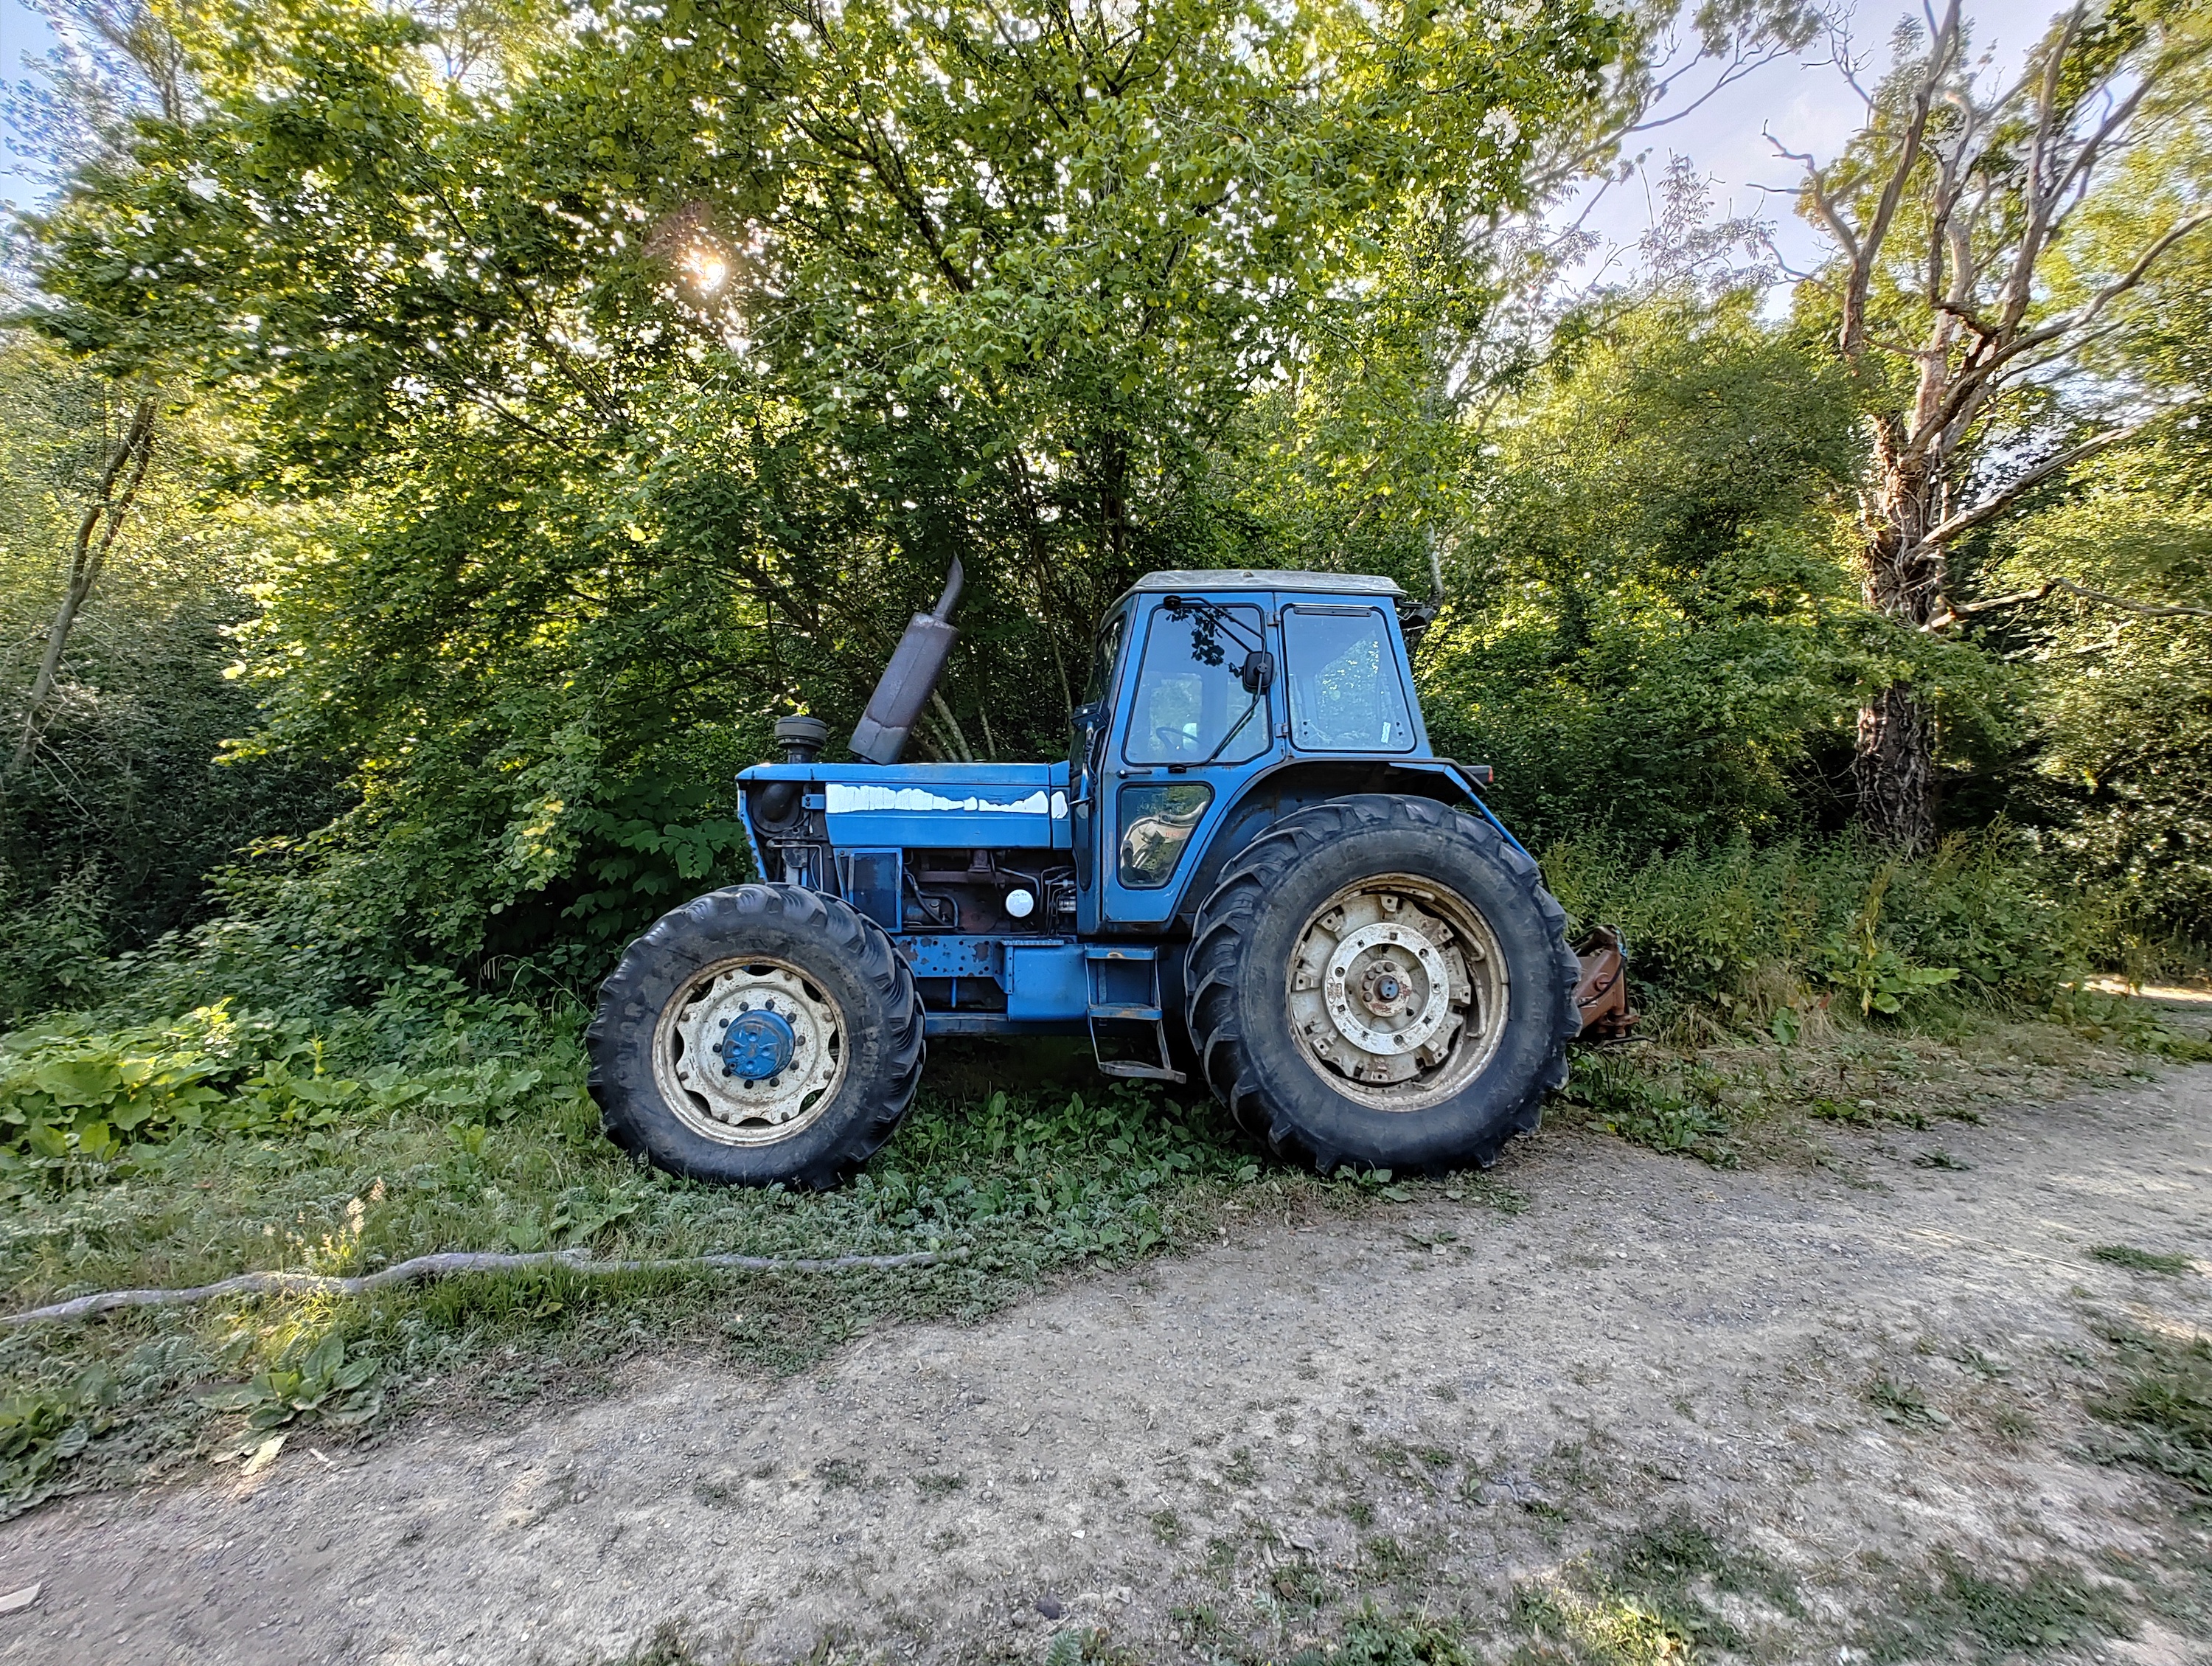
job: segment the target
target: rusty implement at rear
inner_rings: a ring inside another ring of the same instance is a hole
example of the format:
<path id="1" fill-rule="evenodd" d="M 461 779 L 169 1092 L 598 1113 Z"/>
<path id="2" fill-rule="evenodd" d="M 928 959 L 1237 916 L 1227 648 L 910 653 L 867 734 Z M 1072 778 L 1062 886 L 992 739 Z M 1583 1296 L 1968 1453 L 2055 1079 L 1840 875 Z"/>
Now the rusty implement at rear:
<path id="1" fill-rule="evenodd" d="M 1623 1038 L 1640 1016 L 1629 1004 L 1626 978 L 1627 953 L 1624 939 L 1618 929 L 1600 926 L 1574 948 L 1581 968 L 1575 996 L 1582 1025 L 1581 1038 L 1597 1041 Z"/>

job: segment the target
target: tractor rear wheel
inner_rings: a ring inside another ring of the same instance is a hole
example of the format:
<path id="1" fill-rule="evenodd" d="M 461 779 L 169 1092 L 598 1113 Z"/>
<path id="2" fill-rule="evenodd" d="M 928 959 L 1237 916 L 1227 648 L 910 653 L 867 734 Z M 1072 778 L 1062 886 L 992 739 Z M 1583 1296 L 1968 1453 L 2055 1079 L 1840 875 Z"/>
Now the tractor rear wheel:
<path id="1" fill-rule="evenodd" d="M 615 1142 L 678 1175 L 727 1183 L 831 1185 L 879 1148 L 907 1110 L 921 1076 L 924 1054 L 923 1012 L 910 970 L 880 927 L 837 898 L 792 885 L 753 884 L 708 893 L 665 915 L 631 945 L 604 986 L 588 1037 L 591 1089 Z"/>
<path id="2" fill-rule="evenodd" d="M 1424 1170 L 1492 1163 L 1507 1137 L 1537 1126 L 1544 1093 L 1566 1082 L 1565 1043 L 1580 1030 L 1574 995 L 1579 964 L 1565 940 L 1565 912 L 1543 887 L 1534 862 L 1483 818 L 1423 799 L 1366 793 L 1332 800 L 1291 812 L 1232 857 L 1197 915 L 1187 970 L 1189 1028 L 1210 1086 L 1244 1126 L 1328 1173 L 1342 1164 Z"/>

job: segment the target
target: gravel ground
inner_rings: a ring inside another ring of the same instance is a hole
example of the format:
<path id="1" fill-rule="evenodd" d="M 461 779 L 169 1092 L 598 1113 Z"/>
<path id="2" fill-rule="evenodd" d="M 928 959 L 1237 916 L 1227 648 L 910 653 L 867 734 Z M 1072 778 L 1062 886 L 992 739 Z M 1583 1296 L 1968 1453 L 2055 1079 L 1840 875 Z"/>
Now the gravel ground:
<path id="1" fill-rule="evenodd" d="M 2091 1258 L 2094 1244 L 2200 1256 L 2212 1223 L 2212 1066 L 2056 1104 L 1995 1111 L 1984 1125 L 1835 1139 L 1827 1164 L 1723 1172 L 1575 1131 L 1524 1140 L 1460 1201 L 1424 1186 L 1358 1219 L 1234 1213 L 1218 1246 L 1066 1285 L 965 1329 L 915 1324 L 878 1332 L 796 1378 L 762 1379 L 696 1361 L 641 1362 L 622 1392 L 495 1425 L 420 1426 L 329 1462 L 298 1438 L 270 1470 L 66 1501 L 0 1527 L 0 1591 L 40 1584 L 36 1603 L 0 1618 L 0 1662 L 388 1662 L 392 1666 L 620 1658 L 659 1631 L 702 1659 L 1041 1659 L 1056 1629 L 1143 1658 L 1285 1658 L 1371 1604 L 1456 1619 L 1480 1655 L 1523 1644 L 1543 1614 L 1597 1636 L 1620 1551 L 1655 1524 L 1691 1524 L 1717 1550 L 1689 1592 L 1717 1620 L 1706 1639 L 1754 1658 L 1820 1661 L 1992 1656 L 2033 1634 L 2035 1603 L 2052 1592 L 2106 1592 L 2118 1620 L 2048 1627 L 2021 1657 L 2211 1661 L 2212 1540 L 2168 1484 L 2097 1462 L 2083 1407 L 2113 1358 L 2100 1328 L 2114 1320 L 2178 1335 L 2212 1329 L 2212 1292 L 2201 1268 L 2174 1277 L 2131 1271 Z M 2021 1592 L 2026 1633 L 1968 1601 L 1978 1590 Z"/>

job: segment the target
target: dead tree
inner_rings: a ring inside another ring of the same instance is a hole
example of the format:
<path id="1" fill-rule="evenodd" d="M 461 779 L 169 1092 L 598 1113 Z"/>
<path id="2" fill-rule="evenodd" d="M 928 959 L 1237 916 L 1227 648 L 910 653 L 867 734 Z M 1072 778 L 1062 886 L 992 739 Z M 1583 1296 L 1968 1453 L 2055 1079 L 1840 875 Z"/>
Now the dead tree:
<path id="1" fill-rule="evenodd" d="M 2113 304 L 2137 287 L 2163 255 L 2212 216 L 2186 212 L 2115 267 L 2102 286 L 2056 305 L 2050 300 L 2051 259 L 2076 210 L 2138 136 L 2148 104 L 2197 48 L 2140 35 L 2130 17 L 2082 3 L 2056 21 L 2015 82 L 1987 91 L 1968 63 L 1959 0 L 1927 14 L 1926 53 L 1865 97 L 1869 122 L 1842 158 L 1823 168 L 1808 155 L 1775 149 L 1805 168 L 1802 203 L 1836 241 L 1837 257 L 1816 280 L 1831 290 L 1838 318 L 1832 347 L 1852 370 L 1866 402 L 1869 447 L 1856 505 L 1866 602 L 1916 630 L 1942 630 L 1985 607 L 1949 599 L 1950 554 L 1960 538 L 2002 516 L 2027 492 L 2091 455 L 2134 435 L 2156 412 L 2102 424 L 2028 462 L 1996 454 L 1990 422 L 2008 394 L 2064 377 L 2086 346 L 2113 331 Z M 1909 681 L 1882 689 L 1860 713 L 1855 771 L 1861 823 L 1882 842 L 1908 851 L 1927 848 L 1936 830 L 1936 737 L 1930 713 Z M 1847 52 L 1837 60 L 1858 88 Z"/>
<path id="2" fill-rule="evenodd" d="M 152 395 L 138 397 L 121 434 L 107 445 L 92 496 L 78 520 L 64 595 L 47 632 L 40 662 L 29 692 L 21 731 L 7 773 L 19 772 L 36 752 L 42 715 L 55 688 L 71 632 L 99 578 L 150 465 L 155 429 L 156 402 Z"/>

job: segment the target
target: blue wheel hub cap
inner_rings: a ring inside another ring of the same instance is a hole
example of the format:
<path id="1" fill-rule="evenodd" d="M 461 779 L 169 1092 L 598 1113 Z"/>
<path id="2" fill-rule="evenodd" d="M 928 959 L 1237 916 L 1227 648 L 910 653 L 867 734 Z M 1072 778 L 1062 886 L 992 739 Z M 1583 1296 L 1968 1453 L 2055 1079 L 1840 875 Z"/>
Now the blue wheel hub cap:
<path id="1" fill-rule="evenodd" d="M 764 1006 L 741 1012 L 728 1026 L 717 1049 L 727 1071 L 740 1080 L 757 1081 L 779 1075 L 790 1065 L 798 1039 L 791 1024 L 783 1015 Z"/>

